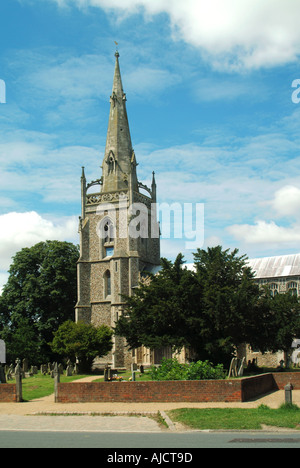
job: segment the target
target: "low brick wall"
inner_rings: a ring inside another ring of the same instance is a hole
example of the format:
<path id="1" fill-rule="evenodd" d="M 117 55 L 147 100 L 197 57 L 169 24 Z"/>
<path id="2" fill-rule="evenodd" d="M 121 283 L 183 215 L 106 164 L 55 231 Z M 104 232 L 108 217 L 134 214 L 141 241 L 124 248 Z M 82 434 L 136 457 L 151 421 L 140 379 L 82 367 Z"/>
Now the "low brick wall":
<path id="1" fill-rule="evenodd" d="M 58 383 L 58 391 L 57 402 L 62 403 L 91 402 L 194 402 L 208 402 L 212 401 L 221 402 L 237 402 L 242 401 L 242 388 L 240 380 L 228 380 L 224 381 L 209 380 L 205 381 L 163 381 L 156 382 L 152 381 L 146 382 L 111 382 L 89 383 Z"/>
<path id="2" fill-rule="evenodd" d="M 16 385 L 14 384 L 0 384 L 0 403 L 5 402 L 15 402 L 17 401 L 16 390 Z"/>
<path id="3" fill-rule="evenodd" d="M 59 383 L 57 391 L 57 403 L 94 402 L 138 402 L 142 403 L 147 402 L 244 402 L 269 392 L 284 388 L 285 384 L 292 382 L 294 389 L 300 389 L 300 373 L 289 373 L 270 373 L 257 376 L 239 379 L 225 380 L 183 381 L 116 382 L 80 383 L 81 382 L 65 383 Z"/>
<path id="4" fill-rule="evenodd" d="M 268 374 L 263 374 L 256 376 L 248 377 L 241 379 L 242 397 L 241 401 L 247 401 L 257 397 L 257 396 L 265 394 L 275 390 L 276 388 L 276 384 L 272 373 L 266 373 Z"/>
<path id="5" fill-rule="evenodd" d="M 222 401 L 240 401 L 241 395 L 241 387 L 239 382 L 227 381 L 162 381 L 156 382 L 150 381 L 148 382 L 111 382 L 89 383 L 62 383 L 58 384 L 58 402 L 64 403 L 87 402 L 177 402 Z"/>
<path id="6" fill-rule="evenodd" d="M 293 389 L 298 390 L 300 390 L 300 372 L 280 372 L 272 374 L 274 379 L 275 385 L 277 389 L 283 390 L 285 385 L 289 383 L 293 384 Z"/>

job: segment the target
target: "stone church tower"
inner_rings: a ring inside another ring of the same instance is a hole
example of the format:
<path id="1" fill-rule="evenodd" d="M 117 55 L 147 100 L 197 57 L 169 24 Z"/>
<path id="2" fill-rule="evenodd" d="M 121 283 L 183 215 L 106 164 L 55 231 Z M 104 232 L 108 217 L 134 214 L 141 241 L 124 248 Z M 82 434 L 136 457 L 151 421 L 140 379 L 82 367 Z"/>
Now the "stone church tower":
<path id="1" fill-rule="evenodd" d="M 80 258 L 78 262 L 78 301 L 76 305 L 76 321 L 83 321 L 97 325 L 105 324 L 113 327 L 123 312 L 124 300 L 123 295 L 132 296 L 142 276 L 147 272 L 156 270 L 160 263 L 160 243 L 156 207 L 156 186 L 154 172 L 151 188 L 139 182 L 137 176 L 137 163 L 132 144 L 126 108 L 126 96 L 123 90 L 119 64 L 119 53 L 115 52 L 116 59 L 112 93 L 110 100 L 110 110 L 106 146 L 102 166 L 102 178 L 87 184 L 83 167 L 81 180 L 82 200 L 82 210 L 79 227 L 80 239 Z M 104 358 L 104 362 L 111 362 L 113 367 L 131 366 L 132 353 L 127 350 L 125 340 L 115 336 L 112 354 Z M 97 193 L 90 189 L 98 186 Z"/>

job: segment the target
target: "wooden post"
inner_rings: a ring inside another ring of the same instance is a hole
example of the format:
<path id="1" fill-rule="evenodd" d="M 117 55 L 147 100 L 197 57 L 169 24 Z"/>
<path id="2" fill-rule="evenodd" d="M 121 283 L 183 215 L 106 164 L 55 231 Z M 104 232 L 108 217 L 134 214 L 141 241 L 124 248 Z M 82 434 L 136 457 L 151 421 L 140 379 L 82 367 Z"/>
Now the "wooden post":
<path id="1" fill-rule="evenodd" d="M 58 385 L 60 382 L 60 373 L 58 368 L 58 364 L 56 363 L 55 362 L 54 371 L 54 400 L 56 404 L 58 401 Z"/>
<path id="2" fill-rule="evenodd" d="M 16 402 L 18 402 L 18 403 L 23 401 L 22 398 L 22 371 L 20 365 L 20 359 L 17 359 L 16 363 L 17 363 L 15 370 L 16 389 Z"/>

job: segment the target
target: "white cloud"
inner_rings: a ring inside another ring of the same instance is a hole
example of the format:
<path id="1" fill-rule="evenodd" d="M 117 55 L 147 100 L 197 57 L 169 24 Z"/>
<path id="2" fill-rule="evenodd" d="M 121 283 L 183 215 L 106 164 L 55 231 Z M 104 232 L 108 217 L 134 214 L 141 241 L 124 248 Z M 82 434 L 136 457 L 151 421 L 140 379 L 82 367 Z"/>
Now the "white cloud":
<path id="1" fill-rule="evenodd" d="M 279 226 L 273 221 L 268 222 L 260 220 L 253 225 L 246 224 L 240 225 L 234 225 L 227 228 L 228 232 L 234 236 L 234 238 L 246 244 L 265 244 L 263 245 L 278 244 L 295 246 L 299 245 L 300 239 L 300 229 L 299 225 L 290 227 Z"/>
<path id="2" fill-rule="evenodd" d="M 300 31 L 298 22 L 300 14 L 300 4 L 298 0 L 236 0 L 137 0 L 54 0 L 59 6 L 74 5 L 84 9 L 90 6 L 103 8 L 109 12 L 113 11 L 118 17 L 123 17 L 143 11 L 147 15 L 154 15 L 166 12 L 169 16 L 174 40 L 182 39 L 200 49 L 210 62 L 216 67 L 225 67 L 229 69 L 254 68 L 280 65 L 296 60 L 300 52 Z"/>
<path id="3" fill-rule="evenodd" d="M 81 167 L 83 163 L 91 169 L 100 165 L 103 157 L 98 149 L 85 146 L 66 146 L 55 148 L 51 138 L 46 139 L 36 131 L 35 136 L 36 142 L 32 144 L 30 132 L 24 132 L 20 135 L 5 135 L 0 133 L 2 140 L 0 147 L 0 184 L 3 194 L 1 198 L 5 203 L 1 204 L 3 213 L 3 205 L 9 208 L 20 203 L 20 194 L 35 193 L 35 206 L 42 201 L 63 203 L 80 201 L 80 187 Z"/>
<path id="4" fill-rule="evenodd" d="M 259 219 L 254 224 L 236 224 L 228 227 L 227 231 L 237 240 L 248 246 L 255 245 L 266 248 L 275 246 L 281 248 L 294 248 L 299 249 L 300 235 L 300 189 L 294 185 L 285 185 L 274 192 L 273 198 L 269 201 L 260 203 L 266 217 L 268 217 L 268 220 Z M 271 218 L 281 218 L 286 221 L 280 225 Z"/>
<path id="5" fill-rule="evenodd" d="M 296 217 L 298 220 L 300 217 L 300 188 L 290 185 L 283 187 L 276 192 L 274 198 L 270 203 L 270 205 L 275 211 L 278 215 L 283 217 L 290 216 Z"/>
<path id="6" fill-rule="evenodd" d="M 77 236 L 78 224 L 78 219 L 76 216 L 60 218 L 54 221 L 42 217 L 36 211 L 22 213 L 12 212 L 0 216 L 0 269 L 2 273 L 10 267 L 12 257 L 15 253 L 23 248 L 32 246 L 39 242 L 49 240 L 67 240 L 73 242 L 78 242 Z"/>

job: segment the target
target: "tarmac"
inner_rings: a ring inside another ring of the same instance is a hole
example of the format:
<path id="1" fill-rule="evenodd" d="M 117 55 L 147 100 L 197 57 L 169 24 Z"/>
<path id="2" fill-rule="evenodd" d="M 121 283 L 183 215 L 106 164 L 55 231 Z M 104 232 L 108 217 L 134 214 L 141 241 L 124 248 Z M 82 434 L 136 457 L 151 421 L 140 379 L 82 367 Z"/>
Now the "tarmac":
<path id="1" fill-rule="evenodd" d="M 255 408 L 262 404 L 277 409 L 285 400 L 284 390 L 278 390 L 250 401 L 244 402 L 225 403 L 221 402 L 193 403 L 99 403 L 76 403 L 66 404 L 54 402 L 54 395 L 22 403 L 0 403 L 0 431 L 36 431 L 97 432 L 146 432 L 180 432 L 188 430 L 181 425 L 171 421 L 167 413 L 170 410 L 180 408 Z M 300 407 L 300 390 L 294 390 L 292 394 L 293 402 Z M 167 425 L 163 425 L 157 419 L 158 411 Z M 92 381 L 98 377 L 88 377 L 80 381 Z"/>

